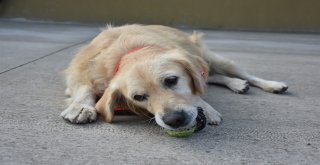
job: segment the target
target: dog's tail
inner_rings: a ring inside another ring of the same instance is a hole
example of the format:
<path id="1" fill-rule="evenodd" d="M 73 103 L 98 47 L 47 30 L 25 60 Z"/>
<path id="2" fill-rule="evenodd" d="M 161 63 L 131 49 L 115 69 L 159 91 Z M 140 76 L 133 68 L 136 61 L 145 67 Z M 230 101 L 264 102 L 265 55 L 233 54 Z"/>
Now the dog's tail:
<path id="1" fill-rule="evenodd" d="M 200 32 L 194 31 L 193 32 L 193 33 L 190 37 L 191 42 L 192 42 L 197 45 L 200 46 L 201 45 L 201 41 L 204 34 Z"/>

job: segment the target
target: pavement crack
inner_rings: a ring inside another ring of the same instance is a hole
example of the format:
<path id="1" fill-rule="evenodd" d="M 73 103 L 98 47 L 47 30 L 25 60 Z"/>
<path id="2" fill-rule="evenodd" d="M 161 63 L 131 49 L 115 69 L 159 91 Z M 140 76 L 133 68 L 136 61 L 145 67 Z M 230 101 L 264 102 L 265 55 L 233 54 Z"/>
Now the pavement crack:
<path id="1" fill-rule="evenodd" d="M 30 61 L 28 61 L 19 65 L 15 66 L 4 71 L 0 72 L 0 76 L 1 75 L 8 72 L 19 68 L 29 64 L 40 60 L 45 58 L 56 54 L 60 52 L 73 47 L 87 42 L 91 40 L 93 38 L 88 38 L 90 39 L 87 39 L 83 41 L 73 44 L 63 48 L 59 49 L 48 54 L 46 54 L 37 58 L 34 59 Z"/>

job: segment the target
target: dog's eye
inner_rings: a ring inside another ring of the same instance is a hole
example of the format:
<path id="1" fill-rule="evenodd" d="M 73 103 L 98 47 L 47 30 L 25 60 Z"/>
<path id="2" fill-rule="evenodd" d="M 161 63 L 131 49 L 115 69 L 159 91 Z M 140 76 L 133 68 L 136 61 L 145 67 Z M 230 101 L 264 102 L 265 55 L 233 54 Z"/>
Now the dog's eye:
<path id="1" fill-rule="evenodd" d="M 133 99 L 140 102 L 147 100 L 148 97 L 145 93 L 144 95 L 135 95 L 134 94 Z"/>
<path id="2" fill-rule="evenodd" d="M 178 81 L 178 77 L 176 76 L 172 76 L 165 78 L 164 83 L 164 85 L 167 87 L 171 87 L 176 85 Z"/>

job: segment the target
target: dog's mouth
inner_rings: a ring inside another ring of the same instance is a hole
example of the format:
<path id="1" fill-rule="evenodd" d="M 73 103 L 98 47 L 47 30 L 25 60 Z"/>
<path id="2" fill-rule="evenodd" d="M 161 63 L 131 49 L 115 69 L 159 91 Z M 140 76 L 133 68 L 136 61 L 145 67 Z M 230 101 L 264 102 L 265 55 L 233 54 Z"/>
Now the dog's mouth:
<path id="1" fill-rule="evenodd" d="M 206 118 L 204 114 L 203 109 L 201 107 L 197 107 L 197 110 L 198 114 L 197 112 L 198 116 L 197 114 L 195 125 L 194 125 L 190 128 L 186 128 L 178 129 L 175 131 L 187 131 L 194 130 L 194 132 L 196 132 L 200 131 L 205 128 L 206 124 Z"/>
<path id="2" fill-rule="evenodd" d="M 205 128 L 206 124 L 206 118 L 203 112 L 203 109 L 199 107 L 197 108 L 198 114 L 196 118 L 196 123 L 193 127 L 189 128 L 180 129 L 172 130 L 166 130 L 166 132 L 169 136 L 178 137 L 186 137 L 191 135 L 195 132 L 197 132 Z"/>

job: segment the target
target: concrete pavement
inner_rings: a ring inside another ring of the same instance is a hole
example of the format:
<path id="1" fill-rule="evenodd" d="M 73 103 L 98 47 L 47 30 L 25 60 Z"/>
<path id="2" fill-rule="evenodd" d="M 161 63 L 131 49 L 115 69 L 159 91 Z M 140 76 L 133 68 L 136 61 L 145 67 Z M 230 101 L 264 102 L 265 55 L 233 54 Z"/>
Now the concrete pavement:
<path id="1" fill-rule="evenodd" d="M 99 32 L 99 26 L 88 26 L 76 24 L 37 23 L 27 22 L 17 22 L 1 20 L 0 27 L 0 164 L 320 164 L 320 111 L 319 107 L 320 87 L 320 34 L 292 34 L 220 31 L 202 30 L 205 34 L 205 41 L 211 49 L 238 62 L 250 72 L 268 79 L 285 81 L 290 86 L 288 92 L 282 95 L 271 94 L 252 87 L 246 95 L 235 94 L 225 88 L 217 86 L 208 86 L 208 90 L 204 98 L 223 115 L 224 120 L 221 126 L 215 127 L 208 126 L 202 131 L 190 137 L 180 139 L 166 136 L 160 128 L 149 121 L 135 117 L 117 117 L 115 124 L 107 124 L 99 120 L 95 123 L 82 125 L 74 125 L 66 122 L 58 115 L 65 108 L 64 83 L 62 78 L 59 74 L 67 65 L 73 56 L 82 46 Z"/>

